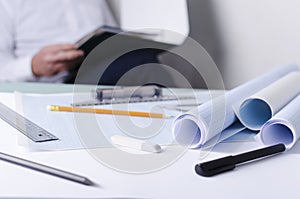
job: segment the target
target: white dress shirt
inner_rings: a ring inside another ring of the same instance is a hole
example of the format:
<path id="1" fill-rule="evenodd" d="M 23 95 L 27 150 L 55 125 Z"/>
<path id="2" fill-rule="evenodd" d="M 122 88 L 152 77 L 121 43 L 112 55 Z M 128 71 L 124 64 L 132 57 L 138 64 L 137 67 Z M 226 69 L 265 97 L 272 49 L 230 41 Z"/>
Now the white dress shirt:
<path id="1" fill-rule="evenodd" d="M 58 76 L 50 78 L 38 78 L 34 77 L 31 67 L 31 60 L 34 54 L 47 45 L 62 43 L 73 43 L 87 33 L 102 25 L 114 25 L 113 19 L 104 0 L 48 0 L 44 1 L 40 0 L 0 0 L 0 21 L 1 25 L 0 32 L 0 81 L 45 81 L 56 82 L 62 81 L 63 74 L 59 74 Z"/>

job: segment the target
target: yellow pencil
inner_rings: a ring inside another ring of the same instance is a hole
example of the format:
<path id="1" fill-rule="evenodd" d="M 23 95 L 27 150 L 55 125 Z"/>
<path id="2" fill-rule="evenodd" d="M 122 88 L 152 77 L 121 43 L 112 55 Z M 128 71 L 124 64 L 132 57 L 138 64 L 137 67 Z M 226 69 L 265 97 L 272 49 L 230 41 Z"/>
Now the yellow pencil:
<path id="1" fill-rule="evenodd" d="M 90 113 L 103 114 L 121 115 L 130 116 L 142 117 L 159 118 L 168 118 L 162 114 L 158 113 L 139 112 L 133 111 L 114 110 L 104 109 L 85 108 L 62 106 L 60 106 L 52 105 L 48 107 L 49 110 L 54 111 L 74 112 Z"/>

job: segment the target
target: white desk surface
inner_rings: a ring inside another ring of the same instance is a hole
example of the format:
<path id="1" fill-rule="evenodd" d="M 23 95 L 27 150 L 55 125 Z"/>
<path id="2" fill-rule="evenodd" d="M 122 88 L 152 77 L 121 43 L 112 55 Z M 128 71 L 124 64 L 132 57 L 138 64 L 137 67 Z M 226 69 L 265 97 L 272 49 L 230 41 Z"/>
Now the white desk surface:
<path id="1" fill-rule="evenodd" d="M 200 152 L 196 150 L 189 150 L 179 159 L 173 164 L 166 168 L 153 173 L 143 174 L 128 174 L 119 172 L 106 167 L 97 161 L 85 150 L 50 152 L 28 152 L 17 146 L 17 137 L 20 133 L 0 119 L 0 151 L 69 171 L 86 176 L 99 185 L 96 187 L 90 187 L 38 172 L 8 163 L 0 161 L 0 178 L 1 182 L 0 191 L 0 198 L 16 197 L 39 198 L 153 198 L 250 198 L 299 198 L 298 193 L 298 189 L 300 182 L 300 174 L 299 170 L 300 166 L 299 143 L 293 151 L 257 162 L 240 166 L 233 171 L 229 172 L 210 178 L 205 178 L 197 175 L 194 170 L 194 165 L 204 160 L 200 158 Z M 237 149 L 242 152 L 259 147 L 255 142 L 243 142 L 241 143 L 227 143 L 222 144 L 216 148 L 215 152 L 211 152 L 205 160 L 236 153 Z M 14 89 L 19 87 L 20 85 L 0 84 L 1 89 L 10 88 Z M 101 149 L 109 154 L 113 154 L 115 149 L 111 148 Z M 178 147 L 174 146 L 163 153 L 171 153 Z"/>

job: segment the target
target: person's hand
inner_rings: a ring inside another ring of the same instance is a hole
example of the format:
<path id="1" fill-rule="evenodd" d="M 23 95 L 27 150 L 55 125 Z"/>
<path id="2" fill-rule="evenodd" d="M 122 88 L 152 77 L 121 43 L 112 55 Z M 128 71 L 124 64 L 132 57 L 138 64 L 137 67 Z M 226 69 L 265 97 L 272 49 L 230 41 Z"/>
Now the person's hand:
<path id="1" fill-rule="evenodd" d="M 32 71 L 34 75 L 38 77 L 45 76 L 52 76 L 57 74 L 61 72 L 67 71 L 72 68 L 76 66 L 81 62 L 83 61 L 84 55 L 83 51 L 79 50 L 77 50 L 74 44 L 56 44 L 58 45 L 53 45 L 42 48 L 38 53 L 33 56 L 32 61 Z"/>

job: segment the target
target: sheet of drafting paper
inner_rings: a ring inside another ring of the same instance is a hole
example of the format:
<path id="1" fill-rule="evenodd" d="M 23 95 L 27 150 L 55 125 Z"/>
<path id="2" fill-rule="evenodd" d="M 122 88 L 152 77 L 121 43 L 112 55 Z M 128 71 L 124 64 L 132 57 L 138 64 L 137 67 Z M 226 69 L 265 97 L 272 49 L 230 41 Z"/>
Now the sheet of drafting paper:
<path id="1" fill-rule="evenodd" d="M 284 76 L 294 71 L 299 71 L 298 66 L 291 65 L 287 66 L 281 67 L 263 75 L 244 84 L 226 93 L 225 96 L 221 96 L 208 102 L 189 112 L 185 114 L 179 116 L 175 121 L 173 125 L 173 134 L 174 138 L 178 143 L 182 145 L 186 145 L 191 148 L 199 148 L 209 140 L 213 138 L 219 134 L 237 120 L 232 106 L 238 103 L 244 99 L 252 95 Z"/>
<path id="2" fill-rule="evenodd" d="M 59 141 L 54 141 L 42 143 L 35 143 L 28 139 L 19 142 L 21 145 L 33 150 L 65 150 L 87 148 L 112 147 L 110 137 L 114 135 L 123 135 L 145 140 L 164 145 L 174 144 L 174 140 L 171 132 L 171 128 L 174 118 L 169 119 L 149 118 L 111 115 L 85 113 L 63 112 L 53 112 L 48 110 L 46 106 L 55 105 L 70 106 L 75 94 L 49 94 L 45 95 L 33 94 L 26 94 L 16 93 L 16 97 L 18 102 L 19 111 L 26 117 L 59 138 Z M 108 105 L 97 106 L 93 108 L 149 112 L 159 112 L 163 111 L 168 115 L 175 114 L 170 110 L 164 109 L 163 106 L 172 106 L 176 105 L 176 101 L 160 102 L 140 103 Z M 79 98 L 77 93 L 76 99 L 86 100 L 84 95 Z"/>
<path id="3" fill-rule="evenodd" d="M 234 108 L 237 116 L 243 125 L 249 129 L 257 131 L 261 129 L 262 125 L 266 122 L 300 93 L 300 76 L 300 72 L 293 72 L 288 74 L 259 92 L 244 100 L 238 106 Z"/>
<path id="4" fill-rule="evenodd" d="M 267 145 L 271 145 L 279 143 L 282 143 L 286 145 L 287 149 L 289 149 L 293 147 L 296 143 L 300 136 L 300 95 L 299 95 L 273 117 L 268 122 L 264 124 L 260 133 L 259 132 L 259 137 L 263 144 Z"/>

